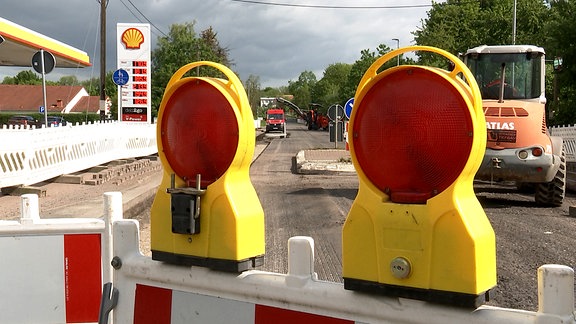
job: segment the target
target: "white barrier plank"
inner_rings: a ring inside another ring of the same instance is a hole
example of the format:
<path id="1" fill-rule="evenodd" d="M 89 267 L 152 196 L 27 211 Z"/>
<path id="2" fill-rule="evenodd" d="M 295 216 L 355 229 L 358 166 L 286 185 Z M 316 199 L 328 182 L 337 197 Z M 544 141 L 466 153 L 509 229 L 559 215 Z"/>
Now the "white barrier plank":
<path id="1" fill-rule="evenodd" d="M 65 319 L 64 268 L 63 262 L 57 262 L 64 259 L 64 253 L 62 237 L 54 236 L 45 237 L 33 236 L 16 237 L 0 237 L 0 258 L 3 264 L 0 268 L 0 288 L 1 294 L 6 300 L 0 303 L 0 323 L 58 323 Z M 38 289 L 43 286 L 47 289 Z"/>
<path id="2" fill-rule="evenodd" d="M 0 259 L 3 263 L 0 267 L 0 294 L 3 298 L 0 303 L 0 324 L 27 323 L 40 324 L 47 323 L 96 323 L 98 319 L 103 282 L 111 281 L 110 261 L 111 257 L 111 221 L 117 217 L 121 217 L 122 203 L 122 193 L 104 193 L 104 219 L 40 219 L 37 195 L 28 194 L 22 196 L 22 206 L 21 219 L 17 221 L 0 221 Z"/>

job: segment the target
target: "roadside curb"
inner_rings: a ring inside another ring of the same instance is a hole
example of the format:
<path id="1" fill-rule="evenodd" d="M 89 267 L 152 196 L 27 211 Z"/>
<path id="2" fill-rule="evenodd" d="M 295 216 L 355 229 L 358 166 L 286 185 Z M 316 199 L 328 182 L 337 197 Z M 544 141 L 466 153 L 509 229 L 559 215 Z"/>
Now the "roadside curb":
<path id="1" fill-rule="evenodd" d="M 349 153 L 348 151 L 340 150 L 327 149 L 325 150 L 300 150 L 295 157 L 295 173 L 304 174 L 355 174 L 356 172 L 354 165 L 350 162 L 341 162 L 348 159 Z M 309 158 L 314 155 L 313 159 Z"/>

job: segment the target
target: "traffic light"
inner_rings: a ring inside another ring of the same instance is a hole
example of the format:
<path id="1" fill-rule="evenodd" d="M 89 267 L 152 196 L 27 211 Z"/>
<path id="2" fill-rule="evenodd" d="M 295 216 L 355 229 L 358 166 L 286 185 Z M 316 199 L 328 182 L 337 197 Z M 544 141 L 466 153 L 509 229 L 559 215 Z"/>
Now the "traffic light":
<path id="1" fill-rule="evenodd" d="M 480 92 L 472 74 L 458 58 L 440 49 L 421 46 L 412 46 L 393 51 L 378 59 L 367 71 L 360 82 L 356 92 L 349 128 L 349 140 L 351 156 L 359 178 L 359 190 L 343 227 L 343 274 L 345 288 L 350 290 L 373 291 L 386 295 L 410 298 L 467 307 L 474 307 L 488 300 L 490 290 L 496 285 L 496 257 L 494 232 L 473 190 L 473 178 L 482 161 L 486 143 L 486 129 Z M 401 65 L 378 72 L 384 64 L 398 55 L 414 51 L 438 53 L 453 64 L 451 71 L 427 66 Z"/>
<path id="2" fill-rule="evenodd" d="M 255 136 L 253 117 L 246 94 L 241 82 L 231 70 L 217 63 L 203 61 L 188 64 L 177 71 L 168 82 L 158 114 L 157 127 L 157 140 L 159 156 L 163 167 L 163 178 L 156 195 L 151 210 L 151 247 L 152 259 L 177 264 L 201 266 L 224 271 L 240 272 L 262 264 L 265 246 L 263 209 L 249 177 L 249 169 L 254 152 Z M 186 73 L 201 66 L 217 70 L 227 78 L 195 77 L 184 77 Z"/>

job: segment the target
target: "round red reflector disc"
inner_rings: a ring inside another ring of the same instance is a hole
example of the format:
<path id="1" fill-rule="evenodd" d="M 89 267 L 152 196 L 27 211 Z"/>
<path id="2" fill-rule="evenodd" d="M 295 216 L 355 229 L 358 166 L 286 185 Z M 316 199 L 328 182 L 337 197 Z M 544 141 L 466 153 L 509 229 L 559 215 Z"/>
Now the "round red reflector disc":
<path id="1" fill-rule="evenodd" d="M 204 80 L 194 80 L 183 84 L 173 92 L 164 108 L 161 124 L 161 136 L 163 151 L 168 162 L 173 170 L 178 176 L 186 181 L 188 186 L 196 186 L 195 180 L 197 174 L 201 174 L 201 184 L 204 188 L 215 181 L 224 174 L 232 162 L 238 148 L 239 132 L 237 119 L 232 107 L 226 98 L 220 91 Z"/>
<path id="2" fill-rule="evenodd" d="M 380 190 L 390 195 L 392 201 L 403 203 L 424 203 L 430 198 L 443 191 L 455 181 L 462 171 L 470 155 L 473 137 L 473 125 L 468 106 L 460 93 L 450 82 L 434 72 L 422 68 L 412 67 L 395 71 L 378 80 L 367 92 L 356 109 L 352 138 L 355 156 L 366 177 Z"/>

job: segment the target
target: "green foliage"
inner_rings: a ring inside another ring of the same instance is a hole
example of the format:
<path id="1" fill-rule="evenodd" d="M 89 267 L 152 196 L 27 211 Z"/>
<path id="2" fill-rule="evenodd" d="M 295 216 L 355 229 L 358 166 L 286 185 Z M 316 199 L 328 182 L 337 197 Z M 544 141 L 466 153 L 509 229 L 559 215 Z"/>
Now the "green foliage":
<path id="1" fill-rule="evenodd" d="M 260 105 L 260 82 L 259 77 L 254 75 L 250 75 L 248 79 L 245 81 L 244 86 L 252 112 L 254 118 L 258 117 L 258 109 Z"/>
<path id="2" fill-rule="evenodd" d="M 316 76 L 313 72 L 309 71 L 303 71 L 300 75 L 297 81 L 289 81 L 288 89 L 290 94 L 292 94 L 294 97 L 293 103 L 300 107 L 302 109 L 307 109 L 310 103 L 316 103 L 312 95 L 312 91 L 315 86 L 317 82 Z M 323 109 L 327 109 L 326 107 Z"/>
<path id="3" fill-rule="evenodd" d="M 105 83 L 105 88 L 106 96 L 110 98 L 112 106 L 110 114 L 112 119 L 117 119 L 118 115 L 118 87 L 113 81 L 113 71 L 106 72 Z M 80 82 L 80 85 L 84 87 L 90 96 L 100 96 L 100 81 L 99 77 L 96 77 Z"/>
<path id="4" fill-rule="evenodd" d="M 2 83 L 4 84 L 21 85 L 42 85 L 42 77 L 38 74 L 30 70 L 25 70 L 27 71 L 22 71 L 18 73 L 15 77 L 5 77 Z"/>
<path id="5" fill-rule="evenodd" d="M 323 77 L 316 84 L 312 90 L 312 97 L 315 98 L 315 101 L 325 107 L 328 107 L 334 104 L 342 104 L 343 99 L 345 101 L 341 96 L 342 92 L 341 89 L 344 84 L 343 81 L 347 79 L 353 65 L 341 63 L 335 63 L 328 66 L 324 72 Z"/>
<path id="6" fill-rule="evenodd" d="M 381 43 L 374 52 L 367 49 L 362 50 L 360 59 L 355 62 L 352 66 L 345 83 L 342 88 L 342 92 L 340 98 L 343 105 L 349 98 L 354 97 L 359 83 L 366 72 L 370 67 L 373 64 L 382 56 L 391 51 L 389 47 Z M 401 57 L 397 60 L 396 58 L 384 63 L 378 70 L 378 72 L 398 64 L 406 64 L 412 61 L 409 58 Z"/>
<path id="7" fill-rule="evenodd" d="M 550 60 L 556 57 L 561 57 L 563 61 L 563 66 L 557 73 L 556 91 L 558 95 L 558 101 L 554 96 L 546 95 L 549 99 L 549 109 L 554 112 L 551 122 L 556 125 L 572 124 L 576 124 L 576 63 L 576 47 L 573 45 L 576 44 L 576 0 L 560 0 L 551 2 L 550 14 L 548 22 L 545 27 L 547 56 Z"/>
<path id="8" fill-rule="evenodd" d="M 512 31 L 513 19 L 513 0 L 499 1 L 471 1 L 447 0 L 446 2 L 433 4 L 422 24 L 413 34 L 417 45 L 435 46 L 456 55 L 465 52 L 467 49 L 481 45 L 501 45 L 513 43 Z M 548 9 L 542 0 L 517 1 L 517 13 L 516 44 L 524 44 L 541 45 L 545 37 L 542 30 L 547 17 Z M 420 63 L 440 67 L 446 67 L 446 61 L 431 53 L 417 53 Z"/>
<path id="9" fill-rule="evenodd" d="M 76 76 L 62 76 L 57 83 L 59 85 L 63 85 L 74 86 L 79 85 L 79 82 Z"/>
<path id="10" fill-rule="evenodd" d="M 551 124 L 576 124 L 576 63 L 576 46 L 576 0 L 559 0 L 553 1 L 531 0 L 517 1 L 516 30 L 515 43 L 541 46 L 545 48 L 548 60 L 562 56 L 564 64 L 563 69 L 554 73 L 550 71 L 546 74 L 548 106 L 548 110 L 552 112 Z M 448 0 L 442 3 L 434 3 L 420 27 L 414 33 L 416 44 L 439 47 L 456 55 L 478 45 L 513 44 L 513 8 L 514 0 L 490 0 L 470 1 Z M 445 61 L 432 54 L 419 53 L 419 63 L 429 65 L 444 67 Z M 556 86 L 552 81 L 557 79 Z"/>
<path id="11" fill-rule="evenodd" d="M 201 32 L 199 36 L 195 33 L 194 27 L 195 23 L 171 24 L 168 36 L 158 37 L 157 47 L 152 52 L 152 114 L 153 116 L 157 116 L 157 111 L 160 105 L 164 92 L 166 86 L 173 74 L 180 68 L 187 64 L 198 61 L 211 61 L 228 66 L 232 63 L 229 58 L 229 50 L 218 43 L 217 34 L 211 27 Z M 222 75 L 216 70 L 209 67 L 202 67 L 193 71 L 188 74 L 212 77 L 221 77 Z"/>
<path id="12" fill-rule="evenodd" d="M 286 88 L 287 87 L 279 87 L 281 88 L 266 87 L 266 88 L 260 91 L 260 97 L 277 97 L 283 94 L 288 92 Z M 284 88 L 284 92 L 283 89 L 283 88 Z"/>
<path id="13" fill-rule="evenodd" d="M 361 55 L 360 59 L 355 62 L 352 66 L 349 73 L 345 83 L 342 89 L 342 96 L 347 98 L 351 98 L 355 96 L 356 89 L 360 81 L 367 70 L 377 59 L 376 53 L 371 51 L 367 49 L 361 50 Z"/>

